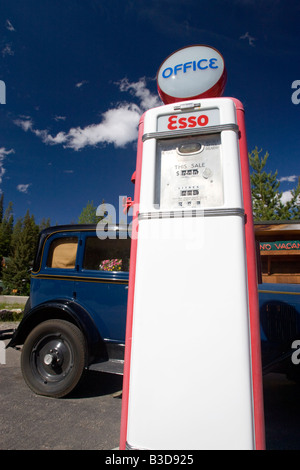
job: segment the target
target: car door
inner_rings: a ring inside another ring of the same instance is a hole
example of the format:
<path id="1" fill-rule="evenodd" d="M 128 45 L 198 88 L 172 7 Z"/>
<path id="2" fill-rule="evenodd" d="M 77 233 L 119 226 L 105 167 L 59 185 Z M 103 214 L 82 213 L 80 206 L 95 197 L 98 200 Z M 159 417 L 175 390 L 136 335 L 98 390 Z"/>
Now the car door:
<path id="1" fill-rule="evenodd" d="M 75 282 L 74 288 L 76 295 L 76 300 L 92 317 L 103 339 L 108 341 L 117 342 L 125 342 L 125 334 L 127 303 L 129 268 L 130 244 L 130 239 L 119 239 L 118 237 L 101 240 L 97 237 L 95 232 L 90 232 L 81 234 L 81 256 L 79 260 L 78 271 L 78 275 Z"/>
<path id="2" fill-rule="evenodd" d="M 74 295 L 74 280 L 77 274 L 77 268 L 78 246 L 80 238 L 77 232 L 60 232 L 58 231 L 50 236 L 45 242 L 40 268 L 37 272 L 32 272 L 31 289 L 31 307 L 47 301 L 55 299 L 72 299 Z"/>

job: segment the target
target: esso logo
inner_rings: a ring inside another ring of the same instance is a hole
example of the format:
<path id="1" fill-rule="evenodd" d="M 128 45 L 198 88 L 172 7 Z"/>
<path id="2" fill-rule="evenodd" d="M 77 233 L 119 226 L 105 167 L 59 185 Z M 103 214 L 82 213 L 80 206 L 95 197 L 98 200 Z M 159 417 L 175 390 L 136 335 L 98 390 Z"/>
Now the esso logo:
<path id="1" fill-rule="evenodd" d="M 180 49 L 172 54 L 163 62 L 158 71 L 157 76 L 157 86 L 159 94 L 164 104 L 168 104 L 193 99 L 218 97 L 223 95 L 227 78 L 227 74 L 223 57 L 216 49 L 209 46 L 201 45 L 196 45 Z"/>
<path id="2" fill-rule="evenodd" d="M 207 125 L 209 121 L 209 119 L 207 115 L 203 114 L 202 115 L 196 116 L 183 117 L 179 117 L 176 115 L 169 116 L 167 128 L 170 130 L 183 129 L 188 128 L 203 127 Z"/>

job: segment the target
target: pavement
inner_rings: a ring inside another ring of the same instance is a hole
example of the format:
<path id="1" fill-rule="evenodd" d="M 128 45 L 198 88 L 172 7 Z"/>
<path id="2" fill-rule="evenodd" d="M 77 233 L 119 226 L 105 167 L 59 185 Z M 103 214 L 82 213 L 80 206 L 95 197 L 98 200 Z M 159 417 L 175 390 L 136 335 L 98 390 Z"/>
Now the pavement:
<path id="1" fill-rule="evenodd" d="M 6 364 L 0 364 L 0 450 L 108 450 L 117 448 L 119 444 L 122 386 L 122 377 L 91 371 L 87 373 L 85 379 L 79 386 L 68 398 L 56 399 L 35 395 L 26 385 L 23 379 L 20 367 L 20 350 L 9 348 L 6 352 Z"/>
<path id="2" fill-rule="evenodd" d="M 6 364 L 0 364 L 0 450 L 108 450 L 117 449 L 119 444 L 122 389 L 122 377 L 93 371 L 88 372 L 85 379 L 80 385 L 68 398 L 56 399 L 35 395 L 26 385 L 23 379 L 20 367 L 20 361 L 21 349 L 15 349 L 9 348 L 5 353 Z M 300 404 L 299 400 L 300 386 L 286 379 L 285 375 L 270 373 L 263 378 L 266 434 L 266 444 L 267 450 L 300 450 Z M 14 324 L 0 324 L 0 328 L 14 327 Z"/>
<path id="3" fill-rule="evenodd" d="M 5 303 L 9 304 L 16 303 L 25 305 L 29 297 L 27 296 L 8 295 L 0 295 L 0 303 Z"/>

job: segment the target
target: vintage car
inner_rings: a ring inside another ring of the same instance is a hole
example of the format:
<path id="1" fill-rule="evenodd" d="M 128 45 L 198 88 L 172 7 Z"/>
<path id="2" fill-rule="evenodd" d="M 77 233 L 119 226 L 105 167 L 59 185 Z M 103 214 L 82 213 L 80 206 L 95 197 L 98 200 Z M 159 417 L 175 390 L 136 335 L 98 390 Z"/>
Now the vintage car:
<path id="1" fill-rule="evenodd" d="M 63 397 L 77 385 L 87 368 L 122 374 L 124 351 L 126 312 L 128 285 L 130 249 L 130 239 L 126 227 L 118 226 L 111 228 L 105 239 L 98 239 L 95 225 L 75 225 L 71 226 L 59 226 L 48 228 L 41 232 L 31 277 L 31 290 L 22 321 L 14 333 L 8 346 L 12 347 L 22 344 L 21 365 L 23 376 L 29 387 L 36 393 L 53 397 Z"/>
<path id="2" fill-rule="evenodd" d="M 259 285 L 259 300 L 260 318 L 262 359 L 263 373 L 265 374 L 272 371 L 285 373 L 291 379 L 298 381 L 300 380 L 300 354 L 296 352 L 300 344 L 300 284 L 291 284 L 265 283 Z"/>

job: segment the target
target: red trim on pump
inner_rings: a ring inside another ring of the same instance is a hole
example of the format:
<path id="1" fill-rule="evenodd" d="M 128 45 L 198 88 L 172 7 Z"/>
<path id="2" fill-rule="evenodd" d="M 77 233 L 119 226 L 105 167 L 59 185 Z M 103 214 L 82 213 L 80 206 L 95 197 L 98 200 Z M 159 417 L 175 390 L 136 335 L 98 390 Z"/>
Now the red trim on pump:
<path id="1" fill-rule="evenodd" d="M 246 219 L 245 228 L 246 249 L 248 282 L 248 288 L 250 319 L 251 351 L 252 367 L 253 397 L 255 440 L 255 446 L 256 450 L 265 450 L 265 431 L 264 414 L 261 353 L 260 327 L 259 314 L 258 288 L 257 279 L 256 252 L 254 229 L 251 190 L 249 165 L 245 126 L 244 111 L 243 106 L 239 100 L 231 98 L 235 104 L 237 115 L 237 120 L 240 132 L 239 144 L 244 206 Z"/>
<path id="2" fill-rule="evenodd" d="M 144 125 L 144 116 L 142 116 L 139 125 L 139 131 L 137 153 L 136 171 L 134 174 L 135 186 L 133 211 L 132 232 L 130 259 L 129 281 L 128 298 L 127 309 L 126 330 L 124 364 L 122 396 L 121 424 L 120 435 L 120 450 L 125 450 L 126 448 L 128 412 L 129 389 L 130 375 L 130 363 L 131 355 L 132 333 L 133 312 L 134 300 L 134 293 L 136 269 L 137 246 L 138 242 L 137 238 L 138 226 L 138 211 L 140 199 L 140 189 L 142 160 L 142 154 L 143 144 L 142 140 Z"/>

